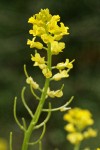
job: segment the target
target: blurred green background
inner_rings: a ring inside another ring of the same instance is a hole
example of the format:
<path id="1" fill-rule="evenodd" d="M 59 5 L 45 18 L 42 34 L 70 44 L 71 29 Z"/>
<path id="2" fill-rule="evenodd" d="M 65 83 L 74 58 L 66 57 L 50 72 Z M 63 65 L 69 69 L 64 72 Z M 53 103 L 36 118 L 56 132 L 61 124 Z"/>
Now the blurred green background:
<path id="1" fill-rule="evenodd" d="M 89 109 L 93 115 L 95 122 L 94 126 L 98 131 L 98 135 L 96 138 L 88 140 L 82 143 L 81 150 L 85 147 L 89 147 L 93 150 L 97 147 L 100 147 L 100 107 L 100 0 L 48 0 L 0 0 L 0 137 L 5 139 L 9 142 L 9 132 L 13 130 L 13 144 L 14 150 L 20 150 L 23 135 L 17 126 L 14 120 L 13 115 L 13 106 L 14 96 L 18 96 L 18 102 L 17 109 L 19 120 L 23 115 L 28 121 L 30 118 L 28 115 L 21 102 L 20 95 L 21 90 L 24 85 L 26 85 L 25 80 L 25 76 L 23 70 L 23 65 L 26 64 L 28 72 L 42 85 L 44 80 L 41 74 L 39 69 L 33 68 L 32 63 L 30 59 L 30 55 L 33 51 L 26 44 L 27 39 L 31 38 L 28 32 L 31 26 L 27 22 L 28 18 L 34 14 L 39 12 L 41 8 L 49 8 L 52 15 L 53 14 L 58 14 L 61 16 L 61 20 L 65 25 L 69 27 L 70 35 L 63 38 L 66 43 L 66 48 L 64 51 L 64 53 L 54 57 L 54 65 L 59 61 L 63 61 L 67 56 L 70 60 L 75 59 L 74 67 L 70 73 L 70 77 L 58 83 L 59 82 L 55 83 L 51 86 L 57 89 L 62 85 L 60 84 L 65 83 L 64 92 L 64 98 L 51 100 L 54 107 L 62 105 L 73 95 L 76 96 L 71 104 L 71 107 L 78 107 L 82 108 Z M 63 117 L 64 113 L 55 112 L 52 116 L 48 124 L 47 128 L 47 132 L 43 141 L 44 144 L 43 147 L 44 150 L 72 150 L 72 147 L 66 139 L 66 133 L 63 128 L 66 123 L 63 121 Z M 38 104 L 27 89 L 26 95 L 29 106 L 34 110 Z M 38 132 L 34 133 L 36 138 L 39 136 L 40 131 L 36 131 Z M 34 148 L 37 150 L 38 147 Z M 32 148 L 29 149 L 32 150 Z"/>

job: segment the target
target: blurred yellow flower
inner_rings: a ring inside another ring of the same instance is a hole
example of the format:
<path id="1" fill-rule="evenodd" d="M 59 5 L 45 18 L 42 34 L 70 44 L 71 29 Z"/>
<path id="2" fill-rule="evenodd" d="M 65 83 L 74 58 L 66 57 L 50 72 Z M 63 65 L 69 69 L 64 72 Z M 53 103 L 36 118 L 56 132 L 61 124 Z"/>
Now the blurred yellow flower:
<path id="1" fill-rule="evenodd" d="M 83 110 L 79 108 L 75 108 L 68 111 L 70 112 L 64 115 L 64 120 L 65 120 L 73 124 L 80 130 L 82 130 L 86 127 L 93 124 L 94 122 L 92 118 L 90 117 L 92 116 L 90 112 L 87 110 Z"/>
<path id="2" fill-rule="evenodd" d="M 7 146 L 8 147 L 7 141 L 4 139 L 0 138 L 0 150 L 8 150 Z"/>
<path id="3" fill-rule="evenodd" d="M 76 130 L 73 124 L 70 123 L 68 124 L 63 128 L 67 131 L 70 132 L 75 132 Z"/>
<path id="4" fill-rule="evenodd" d="M 88 128 L 86 132 L 85 130 L 83 133 L 84 138 L 96 137 L 97 135 L 97 131 L 91 128 Z"/>
<path id="5" fill-rule="evenodd" d="M 77 108 L 72 108 L 74 109 L 70 109 L 63 117 L 64 120 L 68 122 L 66 126 L 64 128 L 68 133 L 67 138 L 70 142 L 76 146 L 80 144 L 82 140 L 93 137 L 96 137 L 97 135 L 97 131 L 89 127 L 90 128 L 86 128 L 94 123 L 94 122 L 92 118 L 92 115 L 89 110 Z"/>
<path id="6" fill-rule="evenodd" d="M 81 133 L 77 132 L 72 132 L 74 133 L 70 133 L 67 135 L 67 139 L 73 144 L 79 144 L 83 139 L 83 135 Z"/>

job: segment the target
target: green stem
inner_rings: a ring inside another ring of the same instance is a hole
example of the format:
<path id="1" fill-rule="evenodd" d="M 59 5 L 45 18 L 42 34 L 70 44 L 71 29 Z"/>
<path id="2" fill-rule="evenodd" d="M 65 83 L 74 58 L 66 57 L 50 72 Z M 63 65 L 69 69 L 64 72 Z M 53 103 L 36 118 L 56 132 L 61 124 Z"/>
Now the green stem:
<path id="1" fill-rule="evenodd" d="M 35 113 L 34 116 L 31 121 L 29 125 L 27 130 L 25 132 L 22 146 L 22 150 L 28 150 L 28 145 L 30 138 L 35 126 L 37 123 L 41 114 L 45 101 L 47 92 L 49 86 L 50 78 L 46 78 L 46 79 L 43 92 L 42 93 L 40 100 Z M 47 59 L 48 59 L 47 62 L 48 67 L 51 71 L 51 45 L 49 42 L 48 44 Z"/>
<path id="2" fill-rule="evenodd" d="M 39 150 L 42 150 L 42 142 L 40 140 L 39 145 Z"/>
<path id="3" fill-rule="evenodd" d="M 80 146 L 80 142 L 79 144 L 76 144 L 74 148 L 74 150 L 79 150 Z"/>
<path id="4" fill-rule="evenodd" d="M 12 150 L 12 132 L 10 132 L 10 150 Z"/>

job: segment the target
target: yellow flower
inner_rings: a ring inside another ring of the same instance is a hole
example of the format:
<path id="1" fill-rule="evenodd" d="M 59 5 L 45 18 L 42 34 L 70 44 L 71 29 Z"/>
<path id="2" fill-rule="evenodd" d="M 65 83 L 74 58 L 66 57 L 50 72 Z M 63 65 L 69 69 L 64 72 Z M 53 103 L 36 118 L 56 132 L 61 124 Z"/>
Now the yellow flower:
<path id="1" fill-rule="evenodd" d="M 63 52 L 61 51 L 65 48 L 65 44 L 66 43 L 62 42 L 53 41 L 51 44 L 51 51 L 52 55 L 56 55 L 60 53 L 58 52 Z"/>
<path id="2" fill-rule="evenodd" d="M 60 62 L 62 63 L 58 63 L 56 67 L 57 69 L 61 70 L 65 69 L 66 65 L 64 62 Z"/>
<path id="3" fill-rule="evenodd" d="M 31 60 L 37 62 L 38 66 L 40 64 L 44 64 L 45 62 L 44 57 L 41 57 L 39 53 L 36 53 L 35 56 L 31 55 Z M 35 63 L 34 66 L 36 66 Z"/>
<path id="4" fill-rule="evenodd" d="M 68 124 L 63 128 L 67 131 L 70 132 L 75 132 L 76 130 L 73 124 L 70 123 Z"/>
<path id="5" fill-rule="evenodd" d="M 91 117 L 91 113 L 87 110 L 83 110 L 79 108 L 75 108 L 70 110 L 69 111 L 68 113 L 64 115 L 64 120 L 65 120 L 75 125 L 75 127 L 76 125 L 78 129 L 81 130 L 82 130 L 86 127 L 93 124 L 94 121 L 93 120 Z"/>
<path id="6" fill-rule="evenodd" d="M 57 36 L 60 35 L 60 40 L 64 34 L 65 35 L 69 34 L 67 30 L 70 28 L 66 27 L 65 27 L 63 23 L 61 21 L 60 26 L 56 23 L 60 21 L 60 17 L 61 16 L 57 15 L 52 16 L 49 11 L 49 9 L 41 9 L 41 11 L 37 14 L 33 15 L 33 17 L 30 17 L 28 21 L 28 23 L 32 23 L 33 25 L 33 30 L 35 30 L 35 32 L 37 27 L 37 33 L 39 33 L 38 31 L 38 27 L 42 28 L 41 27 L 45 29 L 42 29 L 42 30 L 44 34 L 44 30 L 48 35 L 48 33 L 52 35 L 57 35 L 54 37 L 56 37 L 55 41 L 56 39 L 57 41 Z M 42 34 L 36 34 L 34 35 L 33 33 L 34 37 L 36 35 L 38 35 L 38 36 Z M 37 26 L 35 29 L 34 26 Z M 58 39 L 59 41 L 59 38 Z"/>
<path id="7" fill-rule="evenodd" d="M 52 73 L 49 69 L 49 67 L 48 69 L 47 67 L 43 69 L 42 72 L 46 78 L 48 78 L 52 77 Z"/>
<path id="8" fill-rule="evenodd" d="M 63 23 L 61 21 L 60 26 L 61 24 L 60 31 L 62 35 L 68 35 L 70 33 L 68 31 L 69 27 L 65 27 Z"/>
<path id="9" fill-rule="evenodd" d="M 69 59 L 66 59 L 65 63 L 63 62 L 57 64 L 56 68 L 60 70 L 62 70 L 66 68 L 71 69 L 73 68 L 73 64 L 71 64 L 75 61 L 74 60 L 70 62 L 69 63 Z"/>
<path id="10" fill-rule="evenodd" d="M 66 78 L 70 76 L 69 75 L 67 71 L 65 70 L 62 71 L 56 74 L 52 77 L 52 80 L 58 81 L 62 79 L 62 78 Z"/>
<path id="11" fill-rule="evenodd" d="M 36 19 L 36 15 L 33 15 L 33 17 L 30 17 L 28 21 L 28 23 L 32 23 L 32 24 L 40 26 L 40 25 L 44 25 L 43 24 L 42 20 L 38 20 Z"/>
<path id="12" fill-rule="evenodd" d="M 68 31 L 69 28 L 64 26 L 65 25 L 61 22 L 59 27 L 57 23 L 57 22 L 61 20 L 60 19 L 59 15 L 54 15 L 47 25 L 47 28 L 50 33 L 54 35 L 54 39 L 56 40 L 60 40 L 61 39 L 63 35 L 65 35 L 69 34 Z M 59 37 L 59 38 L 58 39 L 58 37 Z"/>
<path id="13" fill-rule="evenodd" d="M 92 114 L 87 110 L 78 108 L 73 108 L 75 109 L 71 109 L 68 111 L 69 112 L 65 114 L 63 119 L 66 121 L 68 121 L 68 124 L 63 128 L 67 131 L 68 131 L 67 139 L 73 144 L 76 145 L 80 144 L 82 140 L 93 137 L 96 137 L 97 135 L 97 134 L 96 130 L 93 129 L 89 127 L 88 129 L 87 126 L 89 126 L 93 124 Z"/>
<path id="14" fill-rule="evenodd" d="M 55 97 L 62 97 L 63 95 L 63 94 L 62 90 L 58 90 L 56 91 L 55 92 Z"/>
<path id="15" fill-rule="evenodd" d="M 52 76 L 52 72 L 48 69 L 46 64 L 45 63 L 44 57 L 41 57 L 39 53 L 36 53 L 35 56 L 31 55 L 32 56 L 31 59 L 33 61 L 35 61 L 34 66 L 39 66 L 40 69 L 42 69 L 42 72 L 46 78 L 50 78 Z"/>
<path id="16" fill-rule="evenodd" d="M 76 60 L 74 60 L 70 62 L 69 63 L 69 59 L 66 59 L 65 64 L 68 69 L 72 69 L 73 68 L 73 64 L 72 63 Z"/>
<path id="17" fill-rule="evenodd" d="M 96 137 L 97 135 L 97 131 L 91 128 L 88 128 L 87 131 L 83 132 L 84 139 L 85 138 Z"/>
<path id="18" fill-rule="evenodd" d="M 56 31 L 59 27 L 57 24 L 58 21 L 60 21 L 60 16 L 59 15 L 56 15 L 52 16 L 51 20 L 48 22 L 47 27 L 48 32 L 52 34 L 55 34 L 55 29 Z"/>
<path id="19" fill-rule="evenodd" d="M 38 64 L 36 61 L 34 65 L 35 66 L 39 66 L 40 70 L 41 68 L 42 70 L 47 68 L 47 65 L 45 64 Z"/>
<path id="20" fill-rule="evenodd" d="M 41 34 L 41 40 L 42 38 L 43 42 L 47 44 L 48 43 L 54 42 L 52 41 L 54 40 L 52 36 L 47 34 L 43 34 L 42 36 Z"/>
<path id="21" fill-rule="evenodd" d="M 95 149 L 98 150 L 100 150 L 100 148 Z"/>
<path id="22" fill-rule="evenodd" d="M 32 78 L 33 77 L 29 77 L 26 79 L 26 83 L 32 85 L 32 86 L 34 89 L 38 89 L 39 87 L 39 85 L 35 82 L 34 81 Z"/>
<path id="23" fill-rule="evenodd" d="M 45 34 L 45 29 L 43 27 L 39 27 L 36 25 L 34 25 L 32 30 L 28 30 L 30 31 L 28 32 L 34 36 L 42 36 L 40 35 Z"/>
<path id="24" fill-rule="evenodd" d="M 54 97 L 58 97 L 58 98 L 63 96 L 63 93 L 61 89 L 56 91 L 50 91 L 50 89 L 48 89 L 47 93 L 49 97 L 54 98 Z"/>
<path id="25" fill-rule="evenodd" d="M 83 139 L 83 135 L 81 133 L 75 132 L 73 133 L 71 133 L 67 135 L 67 139 L 73 144 L 79 144 Z"/>
<path id="26" fill-rule="evenodd" d="M 41 9 L 41 11 L 37 14 L 33 15 L 33 17 L 30 17 L 28 21 L 28 23 L 37 24 L 35 25 L 41 26 L 45 25 L 48 21 L 49 22 L 52 17 L 53 16 L 49 13 L 49 9 Z"/>
<path id="27" fill-rule="evenodd" d="M 60 16 L 58 15 L 54 15 L 52 16 L 49 11 L 49 9 L 41 9 L 41 11 L 37 14 L 36 14 L 29 18 L 28 23 L 31 23 L 33 26 L 31 30 L 28 32 L 34 36 L 39 36 L 43 41 L 43 42 L 47 44 L 47 43 L 51 43 L 52 47 L 52 54 L 56 55 L 60 52 L 65 48 L 65 44 L 61 42 L 60 43 L 56 42 L 58 41 L 65 35 L 69 34 L 68 31 L 69 28 L 64 26 L 64 25 L 61 21 L 59 24 L 61 25 L 58 25 L 58 23 L 60 20 Z M 30 45 L 30 48 L 36 47 L 38 46 L 34 46 L 35 42 L 34 44 L 33 39 L 32 41 L 28 40 L 28 45 Z M 43 49 L 40 47 L 44 47 L 39 43 L 41 42 L 37 43 L 40 45 L 39 48 L 39 49 Z M 56 47 L 56 51 L 55 49 Z"/>
<path id="28" fill-rule="evenodd" d="M 43 44 L 39 42 L 35 42 L 36 37 L 35 36 L 32 40 L 32 41 L 28 39 L 27 44 L 28 45 L 30 45 L 30 48 L 34 48 L 41 49 L 43 48 Z"/>

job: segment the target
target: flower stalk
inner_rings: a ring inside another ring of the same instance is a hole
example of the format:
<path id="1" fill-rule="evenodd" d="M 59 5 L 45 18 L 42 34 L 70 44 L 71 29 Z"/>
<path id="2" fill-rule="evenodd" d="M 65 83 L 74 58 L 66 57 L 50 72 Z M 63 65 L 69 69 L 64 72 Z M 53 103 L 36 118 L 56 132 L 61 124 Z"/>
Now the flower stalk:
<path id="1" fill-rule="evenodd" d="M 41 96 L 41 98 L 36 111 L 33 118 L 32 119 L 32 120 L 27 130 L 26 132 L 25 130 L 25 134 L 22 146 L 22 150 L 27 150 L 28 149 L 28 145 L 30 138 L 31 135 L 33 131 L 35 126 L 37 123 L 42 111 L 44 103 L 45 103 L 46 98 L 47 90 L 49 86 L 50 79 L 48 78 L 46 78 L 45 85 L 44 86 L 44 90 Z M 48 51 L 47 56 L 48 57 L 47 64 L 49 69 L 51 70 L 51 51 L 50 42 L 48 45 L 48 49 L 47 53 Z M 41 141 L 39 145 L 40 148 L 38 149 L 41 149 Z"/>
<path id="2" fill-rule="evenodd" d="M 79 143 L 74 146 L 74 150 L 79 150 L 80 146 L 80 143 Z"/>
<path id="3" fill-rule="evenodd" d="M 26 65 L 24 65 L 24 71 L 26 78 L 26 83 L 30 86 L 30 90 L 32 94 L 38 102 L 38 103 L 37 107 L 34 113 L 29 107 L 25 100 L 25 91 L 26 87 L 23 87 L 21 94 L 22 103 L 28 112 L 31 117 L 31 120 L 27 128 L 27 124 L 25 118 L 22 118 L 22 122 L 23 124 L 22 125 L 17 117 L 16 107 L 17 103 L 17 99 L 15 96 L 14 107 L 14 117 L 16 122 L 20 128 L 24 133 L 23 141 L 21 150 L 28 150 L 28 149 L 30 145 L 35 146 L 33 145 L 38 144 L 39 148 L 39 150 L 42 150 L 42 139 L 44 135 L 45 134 L 47 121 L 49 120 L 51 113 L 51 112 L 58 111 L 65 111 L 69 109 L 70 109 L 70 107 L 66 107 L 69 105 L 73 98 L 73 96 L 62 106 L 53 109 L 51 103 L 49 103 L 49 108 L 44 108 L 44 105 L 48 98 L 52 98 L 56 97 L 59 98 L 63 96 L 63 93 L 64 83 L 61 87 L 61 88 L 55 91 L 50 89 L 50 82 L 58 81 L 64 78 L 68 78 L 69 76 L 69 71 L 73 68 L 73 64 L 74 60 L 70 61 L 67 58 L 65 62 L 58 63 L 56 66 L 52 66 L 52 55 L 57 55 L 61 52 L 62 52 L 65 47 L 65 43 L 63 42 L 59 42 L 63 37 L 64 35 L 68 35 L 68 27 L 65 27 L 63 23 L 61 21 L 59 26 L 58 23 L 60 21 L 60 17 L 61 16 L 57 15 L 52 16 L 49 11 L 49 9 L 41 9 L 41 11 L 37 14 L 36 14 L 29 18 L 28 23 L 32 23 L 32 29 L 28 32 L 33 36 L 32 40 L 28 39 L 27 44 L 28 45 L 32 48 L 36 48 L 33 55 L 32 53 L 31 55 L 31 59 L 34 63 L 33 66 L 35 67 L 39 67 L 45 79 L 44 86 L 41 88 L 39 84 L 35 81 L 34 81 L 33 77 L 29 75 L 26 69 Z M 35 130 L 40 128 L 43 127 L 42 133 L 38 139 L 34 142 L 30 142 L 30 140 L 31 136 L 34 131 Z M 38 124 L 38 122 L 42 112 L 44 112 L 48 113 L 46 119 L 44 119 L 42 123 Z M 47 57 L 41 57 L 40 52 L 38 52 L 42 50 L 46 51 Z M 52 71 L 56 69 L 58 73 L 54 74 Z M 36 92 L 37 90 L 41 93 L 39 97 Z M 40 37 L 40 41 L 36 41 L 38 36 L 39 40 Z M 12 150 L 12 149 L 13 148 L 9 149 Z"/>

